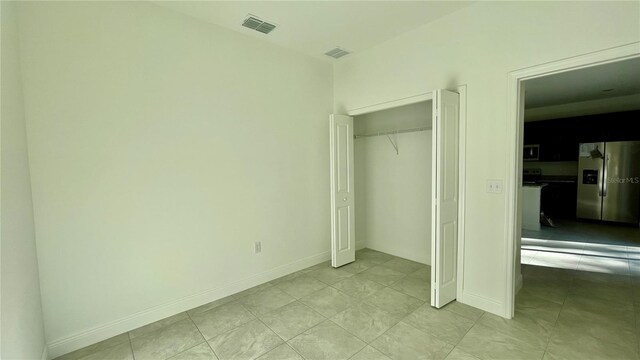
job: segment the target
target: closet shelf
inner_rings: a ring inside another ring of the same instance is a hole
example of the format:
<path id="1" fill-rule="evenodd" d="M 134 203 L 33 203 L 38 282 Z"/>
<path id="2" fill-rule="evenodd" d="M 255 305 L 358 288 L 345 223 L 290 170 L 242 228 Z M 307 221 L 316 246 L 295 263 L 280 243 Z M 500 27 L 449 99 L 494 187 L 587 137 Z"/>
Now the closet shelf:
<path id="1" fill-rule="evenodd" d="M 422 131 L 428 130 L 431 128 L 427 127 L 420 127 L 418 128 L 405 129 L 397 130 L 392 130 L 379 132 L 362 134 L 357 135 L 359 134 L 354 135 L 354 139 L 365 137 L 370 137 L 387 135 L 404 133 L 408 133 Z"/>

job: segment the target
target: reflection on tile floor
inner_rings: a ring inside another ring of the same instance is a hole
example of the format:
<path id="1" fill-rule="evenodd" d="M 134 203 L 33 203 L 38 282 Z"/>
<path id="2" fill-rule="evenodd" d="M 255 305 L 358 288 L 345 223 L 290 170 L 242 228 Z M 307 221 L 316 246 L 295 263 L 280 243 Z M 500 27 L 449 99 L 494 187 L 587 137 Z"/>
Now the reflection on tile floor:
<path id="1" fill-rule="evenodd" d="M 526 238 L 522 237 L 521 263 L 525 264 L 582 271 L 615 274 L 640 276 L 640 247 L 631 246 L 575 242 Z"/>
<path id="2" fill-rule="evenodd" d="M 356 252 L 356 263 L 339 270 L 332 270 L 327 262 L 143 327 L 66 355 L 58 359 L 193 359 L 223 360 L 232 359 L 325 359 L 329 360 L 348 359 L 362 360 L 393 359 L 639 359 L 640 315 L 640 278 L 629 270 L 624 275 L 576 270 L 593 266 L 588 260 L 582 261 L 587 251 L 620 260 L 616 249 L 588 248 L 584 244 L 568 247 L 548 258 L 544 253 L 544 243 L 534 241 L 528 245 L 540 263 L 561 262 L 563 267 L 522 266 L 523 288 L 516 297 L 516 317 L 510 321 L 454 301 L 439 311 L 429 306 L 429 267 L 368 249 Z M 612 270 L 619 271 L 618 265 L 609 265 Z"/>
<path id="3" fill-rule="evenodd" d="M 522 229 L 522 237 L 549 240 L 559 240 L 567 242 L 578 242 L 604 244 L 640 247 L 640 228 L 636 226 L 631 226 L 623 224 L 619 224 L 563 219 L 553 219 L 555 227 L 541 226 L 540 230 L 534 230 Z"/>

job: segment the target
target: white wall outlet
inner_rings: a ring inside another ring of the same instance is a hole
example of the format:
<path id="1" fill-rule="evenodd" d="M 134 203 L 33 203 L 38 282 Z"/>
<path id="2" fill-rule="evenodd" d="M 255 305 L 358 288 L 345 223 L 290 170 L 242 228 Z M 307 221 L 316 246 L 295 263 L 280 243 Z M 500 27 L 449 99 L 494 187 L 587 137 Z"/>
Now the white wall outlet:
<path id="1" fill-rule="evenodd" d="M 503 191 L 503 184 L 502 180 L 487 180 L 487 193 L 502 193 Z"/>
<path id="2" fill-rule="evenodd" d="M 254 253 L 256 254 L 261 253 L 261 242 L 259 241 L 254 243 Z"/>

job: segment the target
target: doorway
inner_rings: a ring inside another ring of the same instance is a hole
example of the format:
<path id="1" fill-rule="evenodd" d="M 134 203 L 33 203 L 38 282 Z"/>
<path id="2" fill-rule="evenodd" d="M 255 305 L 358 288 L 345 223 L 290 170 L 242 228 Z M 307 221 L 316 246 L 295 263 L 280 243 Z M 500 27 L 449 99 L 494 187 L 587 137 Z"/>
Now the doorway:
<path id="1" fill-rule="evenodd" d="M 523 184 L 524 155 L 531 155 L 524 152 L 525 94 L 527 82 L 550 76 L 622 62 L 639 57 L 637 45 L 633 44 L 591 54 L 517 71 L 510 74 L 509 83 L 509 113 L 514 122 L 509 123 L 509 134 L 513 135 L 514 142 L 509 155 L 509 165 L 507 183 L 508 210 L 508 245 L 507 260 L 510 265 L 506 274 L 507 282 L 506 317 L 513 317 L 515 308 L 515 295 L 522 285 L 521 262 L 521 255 L 520 251 L 523 231 L 522 226 L 526 221 L 523 217 L 526 211 L 523 205 L 526 196 Z M 576 172 L 576 182 L 582 181 Z M 579 155 L 579 147 L 575 155 Z M 533 215 L 540 214 L 533 211 Z"/>
<path id="2" fill-rule="evenodd" d="M 636 58 L 580 69 L 524 81 L 525 95 L 523 178 L 521 263 L 534 266 L 543 266 L 607 274 L 630 275 L 630 261 L 637 257 L 640 247 L 640 135 L 636 130 L 635 120 L 640 117 L 640 58 Z M 535 148 L 535 157 L 528 150 Z"/>

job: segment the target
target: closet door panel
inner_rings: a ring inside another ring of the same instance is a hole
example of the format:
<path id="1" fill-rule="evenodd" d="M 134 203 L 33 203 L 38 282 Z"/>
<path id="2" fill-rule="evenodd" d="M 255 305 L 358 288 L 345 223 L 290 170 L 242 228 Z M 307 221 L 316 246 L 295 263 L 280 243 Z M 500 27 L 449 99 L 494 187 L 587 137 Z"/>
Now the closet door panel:
<path id="1" fill-rule="evenodd" d="M 353 118 L 342 115 L 331 115 L 330 123 L 331 201 L 331 244 L 332 266 L 339 267 L 355 261 L 355 237 L 354 188 L 354 151 Z"/>
<path id="2" fill-rule="evenodd" d="M 453 91 L 439 90 L 434 93 L 433 120 L 433 159 L 432 226 L 432 271 L 431 278 L 432 284 L 431 305 L 439 308 L 456 299 L 457 285 L 457 267 L 458 187 L 458 169 L 459 99 L 459 95 Z"/>

